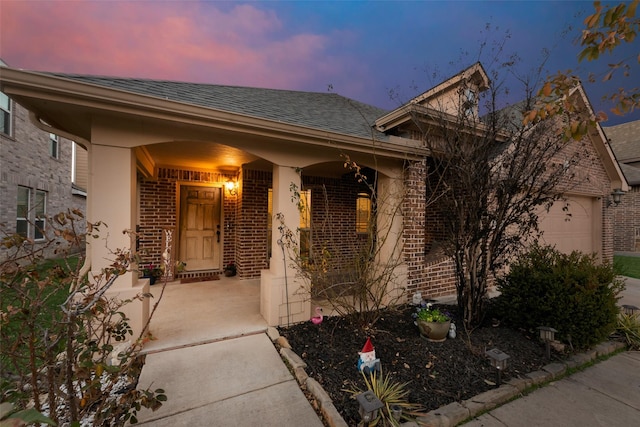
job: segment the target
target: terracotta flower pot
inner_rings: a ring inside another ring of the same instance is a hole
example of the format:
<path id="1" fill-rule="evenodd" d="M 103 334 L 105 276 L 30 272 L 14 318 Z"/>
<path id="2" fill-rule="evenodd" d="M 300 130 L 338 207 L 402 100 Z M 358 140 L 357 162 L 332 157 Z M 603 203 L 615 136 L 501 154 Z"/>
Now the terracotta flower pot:
<path id="1" fill-rule="evenodd" d="M 423 337 L 429 341 L 434 342 L 442 342 L 446 340 L 450 327 L 451 321 L 449 320 L 445 322 L 428 322 L 423 320 L 417 319 L 417 325 L 421 335 Z"/>

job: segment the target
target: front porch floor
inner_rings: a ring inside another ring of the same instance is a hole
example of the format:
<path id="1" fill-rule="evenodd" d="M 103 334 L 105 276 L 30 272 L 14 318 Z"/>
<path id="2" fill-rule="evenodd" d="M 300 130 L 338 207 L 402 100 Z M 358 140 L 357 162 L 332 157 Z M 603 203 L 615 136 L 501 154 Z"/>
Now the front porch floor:
<path id="1" fill-rule="evenodd" d="M 261 333 L 267 330 L 267 324 L 260 313 L 260 279 L 242 280 L 236 277 L 229 278 L 222 276 L 217 280 L 182 284 L 177 281 L 167 283 L 162 299 L 150 322 L 151 340 L 145 344 L 141 353 L 145 354 L 208 343 L 246 335 Z M 150 302 L 150 310 L 153 310 L 164 285 L 159 281 L 149 289 L 154 297 Z"/>

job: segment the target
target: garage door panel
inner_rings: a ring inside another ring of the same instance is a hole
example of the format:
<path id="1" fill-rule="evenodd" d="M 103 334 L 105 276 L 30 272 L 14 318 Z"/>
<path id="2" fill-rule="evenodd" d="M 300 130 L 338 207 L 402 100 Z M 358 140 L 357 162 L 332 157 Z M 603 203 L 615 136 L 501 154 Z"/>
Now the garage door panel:
<path id="1" fill-rule="evenodd" d="M 599 222 L 594 215 L 594 198 L 576 196 L 557 201 L 548 212 L 543 210 L 540 214 L 540 229 L 543 233 L 540 242 L 556 247 L 560 252 L 569 253 L 576 250 L 586 253 L 598 251 L 594 242 L 595 231 L 599 228 Z"/>

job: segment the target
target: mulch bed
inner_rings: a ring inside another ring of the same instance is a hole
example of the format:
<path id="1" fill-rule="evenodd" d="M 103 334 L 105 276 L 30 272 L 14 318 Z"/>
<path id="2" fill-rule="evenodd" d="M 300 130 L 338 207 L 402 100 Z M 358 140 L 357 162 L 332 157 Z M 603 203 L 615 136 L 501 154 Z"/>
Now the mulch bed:
<path id="1" fill-rule="evenodd" d="M 489 316 L 487 322 L 469 334 L 465 332 L 455 307 L 446 306 L 458 328 L 456 338 L 439 343 L 430 342 L 420 336 L 412 318 L 413 307 L 404 306 L 394 310 L 386 310 L 373 329 L 362 329 L 352 317 L 328 317 L 319 326 L 307 322 L 279 329 L 280 334 L 287 338 L 293 349 L 308 365 L 306 372 L 321 384 L 348 425 L 355 425 L 359 422 L 358 403 L 343 389 L 364 388 L 364 380 L 356 367 L 360 351 L 370 335 L 377 356 L 381 361 L 383 374 L 389 374 L 394 381 L 408 384 L 410 402 L 420 404 L 425 412 L 435 409 L 453 402 L 468 399 L 480 393 L 496 387 L 496 374 L 485 355 L 486 350 L 497 348 L 509 355 L 508 366 L 501 376 L 503 381 L 537 370 L 546 364 L 544 347 L 539 341 L 536 331 L 529 334 L 500 325 L 493 326 Z"/>

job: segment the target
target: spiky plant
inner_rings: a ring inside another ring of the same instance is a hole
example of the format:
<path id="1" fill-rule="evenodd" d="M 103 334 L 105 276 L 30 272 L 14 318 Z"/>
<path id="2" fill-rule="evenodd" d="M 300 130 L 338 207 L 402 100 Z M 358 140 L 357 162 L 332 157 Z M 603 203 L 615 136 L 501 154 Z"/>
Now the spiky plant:
<path id="1" fill-rule="evenodd" d="M 363 390 L 357 387 L 343 390 L 354 396 L 368 390 L 372 391 L 384 405 L 376 418 L 368 424 L 371 426 L 400 426 L 400 421 L 402 420 L 413 421 L 415 417 L 419 415 L 420 406 L 410 402 L 407 399 L 409 392 L 407 388 L 408 383 L 401 383 L 393 381 L 389 375 L 383 375 L 382 372 L 377 373 L 374 371 L 369 375 L 362 373 L 366 388 Z M 397 421 L 393 416 L 392 408 L 400 407 L 402 410 L 401 420 Z"/>
<path id="2" fill-rule="evenodd" d="M 624 338 L 628 345 L 631 349 L 640 350 L 640 314 L 626 314 L 621 312 L 618 317 L 617 330 Z"/>

